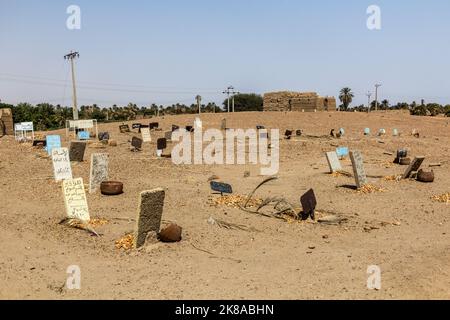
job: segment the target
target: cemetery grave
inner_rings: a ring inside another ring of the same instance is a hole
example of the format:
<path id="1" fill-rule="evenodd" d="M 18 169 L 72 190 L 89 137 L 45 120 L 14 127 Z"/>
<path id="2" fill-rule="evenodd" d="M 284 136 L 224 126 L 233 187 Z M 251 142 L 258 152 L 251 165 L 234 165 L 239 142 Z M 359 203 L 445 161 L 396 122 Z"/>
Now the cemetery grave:
<path id="1" fill-rule="evenodd" d="M 81 290 L 77 295 L 88 298 L 118 298 L 126 294 L 134 298 L 175 298 L 189 291 L 199 298 L 224 298 L 255 297 L 262 292 L 247 288 L 252 282 L 262 290 L 270 286 L 268 298 L 307 298 L 309 293 L 292 289 L 289 282 L 301 286 L 314 285 L 315 294 L 325 297 L 347 297 L 341 287 L 352 288 L 353 296 L 364 298 L 369 294 L 363 284 L 356 288 L 352 279 L 364 276 L 367 264 L 383 262 L 383 266 L 392 276 L 387 279 L 390 289 L 375 293 L 382 298 L 423 296 L 422 289 L 403 281 L 404 277 L 420 273 L 437 290 L 427 292 L 434 297 L 446 297 L 446 288 L 438 285 L 445 282 L 448 269 L 444 255 L 447 246 L 449 183 L 449 147 L 443 143 L 450 135 L 438 119 L 426 119 L 420 124 L 409 122 L 409 117 L 395 114 L 383 116 L 340 113 L 331 115 L 300 113 L 287 116 L 276 113 L 244 113 L 227 120 L 235 128 L 254 128 L 262 122 L 270 128 L 299 128 L 316 138 L 307 140 L 307 145 L 280 140 L 280 169 L 278 177 L 259 186 L 267 178 L 257 175 L 259 165 L 234 165 L 176 166 L 170 161 L 155 161 L 155 149 L 170 155 L 173 144 L 167 144 L 164 132 L 152 132 L 152 141 L 144 141 L 147 133 L 141 128 L 142 153 L 129 153 L 130 135 L 118 135 L 117 123 L 99 124 L 99 132 L 112 132 L 118 148 L 107 145 L 100 151 L 91 143 L 55 138 L 64 134 L 63 130 L 44 133 L 47 152 L 5 137 L 0 141 L 0 187 L 6 196 L 2 203 L 0 234 L 14 238 L 15 247 L 3 246 L 0 251 L 8 265 L 3 274 L 32 298 L 60 299 L 62 294 L 47 285 L 60 285 L 69 264 L 78 263 L 92 284 L 88 290 Z M 383 135 L 384 145 L 376 144 L 376 137 L 365 137 L 361 129 L 368 127 L 410 132 L 413 124 L 423 137 Z M 116 197 L 103 196 L 99 190 L 111 177 L 126 186 L 126 192 Z M 159 121 L 161 128 L 170 129 L 174 122 L 181 127 L 192 126 L 195 118 L 191 115 L 165 117 Z M 223 115 L 202 114 L 203 128 L 221 128 Z M 391 162 L 395 156 L 412 158 L 410 166 L 384 168 L 380 163 Z M 331 140 L 327 134 L 335 122 L 347 129 L 341 140 Z M 432 165 L 435 177 L 434 183 L 422 184 L 414 181 L 421 171 L 429 174 Z M 244 286 L 224 279 L 236 279 L 237 268 L 252 275 L 252 280 L 243 279 Z M 306 279 L 298 276 L 298 270 L 317 267 L 324 268 Z M 344 184 L 360 186 L 357 192 L 336 192 L 336 186 Z M 175 280 L 180 283 L 178 293 L 160 290 Z M 351 170 L 351 176 L 343 175 L 332 179 L 328 173 Z M 64 218 L 68 219 L 70 226 L 90 231 L 84 232 L 57 224 Z M 37 270 L 23 270 L 21 277 L 13 273 L 25 264 Z M 400 175 L 407 177 L 395 183 L 383 179 Z M 276 269 L 283 277 L 267 275 L 267 268 Z M 153 284 L 158 290 L 142 287 L 142 280 Z M 206 271 L 212 268 L 224 277 L 213 277 Z M 407 272 L 397 267 L 405 263 L 410 266 Z M 216 175 L 213 186 L 207 179 Z M 253 173 L 243 180 L 245 171 Z M 103 290 L 113 282 L 112 290 Z M 48 153 L 52 158 L 37 157 Z M 64 291 L 67 299 L 72 293 Z"/>

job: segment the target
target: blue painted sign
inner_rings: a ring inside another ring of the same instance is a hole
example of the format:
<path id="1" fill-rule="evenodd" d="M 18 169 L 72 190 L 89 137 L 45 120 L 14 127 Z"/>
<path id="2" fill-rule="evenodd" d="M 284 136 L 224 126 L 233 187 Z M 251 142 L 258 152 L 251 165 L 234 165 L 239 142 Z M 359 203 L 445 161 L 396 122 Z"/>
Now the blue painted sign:
<path id="1" fill-rule="evenodd" d="M 46 145 L 47 145 L 46 149 L 49 155 L 51 155 L 52 149 L 55 148 L 61 148 L 61 139 L 59 135 L 50 135 L 46 136 Z"/>
<path id="2" fill-rule="evenodd" d="M 78 134 L 78 139 L 81 140 L 88 140 L 90 139 L 90 135 L 88 131 L 79 131 Z"/>
<path id="3" fill-rule="evenodd" d="M 211 189 L 222 194 L 224 193 L 231 194 L 233 193 L 231 185 L 224 183 L 217 182 L 215 181 L 211 181 Z"/>
<path id="4" fill-rule="evenodd" d="M 339 158 L 343 158 L 348 156 L 349 155 L 349 151 L 348 147 L 340 147 L 336 149 L 336 152 Z"/>

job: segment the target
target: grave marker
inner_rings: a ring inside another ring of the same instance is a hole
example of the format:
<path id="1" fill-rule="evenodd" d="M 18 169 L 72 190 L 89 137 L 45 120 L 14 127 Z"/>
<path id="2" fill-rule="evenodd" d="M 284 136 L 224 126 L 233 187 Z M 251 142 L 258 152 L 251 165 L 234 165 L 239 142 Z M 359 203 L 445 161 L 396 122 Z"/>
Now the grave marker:
<path id="1" fill-rule="evenodd" d="M 100 185 L 103 182 L 108 180 L 109 172 L 109 154 L 95 153 L 91 155 L 90 181 L 89 188 L 89 193 L 94 193 Z"/>
<path id="2" fill-rule="evenodd" d="M 371 131 L 370 132 L 370 128 L 365 128 L 364 131 L 364 135 L 367 135 L 365 136 L 370 135 Z"/>
<path id="3" fill-rule="evenodd" d="M 172 125 L 172 132 L 177 131 L 175 130 L 179 130 L 180 127 L 176 125 Z"/>
<path id="4" fill-rule="evenodd" d="M 366 174 L 364 169 L 363 160 L 361 153 L 358 151 L 352 151 L 351 153 L 350 151 L 350 156 L 353 168 L 354 175 L 357 188 L 359 189 L 363 186 L 367 184 L 367 179 Z"/>
<path id="5" fill-rule="evenodd" d="M 171 141 L 172 139 L 172 131 L 168 131 L 166 132 L 165 133 L 165 137 L 166 141 Z"/>
<path id="6" fill-rule="evenodd" d="M 119 129 L 121 133 L 126 133 L 130 132 L 130 130 L 129 125 L 121 125 L 120 124 Z"/>
<path id="7" fill-rule="evenodd" d="M 149 142 L 153 141 L 151 139 L 150 129 L 148 127 L 146 128 L 141 128 L 141 130 L 142 138 L 143 142 Z"/>
<path id="8" fill-rule="evenodd" d="M 212 190 L 221 193 L 222 196 L 223 194 L 224 193 L 231 194 L 233 193 L 231 185 L 224 183 L 213 181 L 211 181 L 210 184 Z"/>
<path id="9" fill-rule="evenodd" d="M 147 237 L 148 233 L 153 232 L 158 233 L 160 229 L 164 203 L 165 196 L 165 192 L 161 187 L 156 189 L 142 192 L 139 198 L 139 204 L 136 227 L 134 241 L 134 247 L 138 248 L 144 245 Z"/>
<path id="10" fill-rule="evenodd" d="M 60 181 L 68 179 L 72 179 L 72 173 L 70 161 L 69 156 L 69 152 L 67 148 L 52 148 L 52 159 L 54 171 L 55 181 Z"/>
<path id="11" fill-rule="evenodd" d="M 135 137 L 133 137 L 131 143 L 131 144 L 135 151 L 136 150 L 141 150 L 142 148 L 142 146 L 143 140 L 139 138 Z"/>
<path id="12" fill-rule="evenodd" d="M 349 155 L 349 151 L 348 147 L 339 147 L 336 149 L 336 153 L 339 158 L 342 159 Z"/>
<path id="13" fill-rule="evenodd" d="M 303 214 L 302 219 L 305 220 L 310 216 L 314 221 L 315 219 L 315 211 L 317 204 L 317 202 L 313 189 L 310 189 L 309 191 L 302 196 L 300 200 L 303 210 Z"/>
<path id="14" fill-rule="evenodd" d="M 82 178 L 78 178 L 76 179 L 64 180 L 63 183 L 63 188 L 62 186 L 65 201 L 65 205 L 68 218 L 73 219 L 78 219 L 82 221 L 86 222 L 90 221 L 90 217 L 87 202 L 86 195 Z"/>
<path id="15" fill-rule="evenodd" d="M 159 123 L 155 122 L 151 123 L 149 125 L 150 130 L 154 129 L 159 128 Z"/>
<path id="16" fill-rule="evenodd" d="M 100 132 L 98 136 L 98 137 L 100 141 L 109 140 L 110 138 L 110 136 L 108 132 Z"/>
<path id="17" fill-rule="evenodd" d="M 46 140 L 47 150 L 48 154 L 51 155 L 52 149 L 55 148 L 61 148 L 61 140 L 59 135 L 48 135 L 50 136 L 46 136 Z"/>
<path id="18" fill-rule="evenodd" d="M 419 157 L 415 157 L 414 159 L 408 167 L 402 177 L 404 179 L 408 179 L 411 175 L 414 172 L 418 171 L 420 168 L 425 159 L 425 157 L 421 156 Z"/>
<path id="19" fill-rule="evenodd" d="M 139 123 L 135 123 L 133 124 L 132 125 L 132 129 L 140 129 L 141 128 L 141 124 Z"/>
<path id="20" fill-rule="evenodd" d="M 87 144 L 84 142 L 72 141 L 70 144 L 69 154 L 70 160 L 71 161 L 82 162 L 84 158 L 84 154 L 86 149 Z"/>
<path id="21" fill-rule="evenodd" d="M 89 140 L 90 138 L 90 133 L 87 131 L 79 131 L 78 134 L 78 139 L 81 140 Z"/>
<path id="22" fill-rule="evenodd" d="M 332 152 L 327 152 L 326 155 L 328 163 L 330 169 L 330 173 L 332 173 L 343 170 L 339 160 L 336 152 L 334 151 Z"/>

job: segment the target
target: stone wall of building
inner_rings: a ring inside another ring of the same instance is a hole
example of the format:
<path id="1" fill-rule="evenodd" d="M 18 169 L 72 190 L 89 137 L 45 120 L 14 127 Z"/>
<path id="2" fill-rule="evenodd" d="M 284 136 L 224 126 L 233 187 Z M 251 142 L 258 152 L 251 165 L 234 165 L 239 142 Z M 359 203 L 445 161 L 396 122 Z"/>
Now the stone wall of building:
<path id="1" fill-rule="evenodd" d="M 11 109 L 7 108 L 0 108 L 0 136 L 5 135 L 14 135 L 14 126 L 12 113 Z"/>
<path id="2" fill-rule="evenodd" d="M 285 91 L 281 92 L 264 93 L 264 111 L 294 111 L 305 112 L 328 111 L 332 111 L 336 110 L 336 99 L 333 97 L 320 97 L 316 92 L 296 92 Z"/>

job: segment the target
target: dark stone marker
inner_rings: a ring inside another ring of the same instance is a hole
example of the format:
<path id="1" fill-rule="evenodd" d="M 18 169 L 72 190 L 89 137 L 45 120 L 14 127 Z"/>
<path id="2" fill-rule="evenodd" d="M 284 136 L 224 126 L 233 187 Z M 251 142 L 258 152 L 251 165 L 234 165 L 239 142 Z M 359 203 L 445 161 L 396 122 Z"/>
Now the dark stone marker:
<path id="1" fill-rule="evenodd" d="M 130 129 L 128 125 L 120 125 L 119 128 L 121 133 L 125 133 L 130 132 Z"/>
<path id="2" fill-rule="evenodd" d="M 132 129 L 140 129 L 141 128 L 141 124 L 139 123 L 134 123 L 136 124 L 132 124 Z"/>
<path id="3" fill-rule="evenodd" d="M 167 140 L 165 138 L 161 138 L 157 140 L 157 150 L 163 150 L 167 148 Z"/>
<path id="4" fill-rule="evenodd" d="M 302 219 L 305 220 L 310 216 L 312 220 L 315 220 L 315 211 L 317 204 L 317 202 L 313 189 L 310 189 L 309 191 L 302 196 L 300 200 L 303 210 Z"/>
<path id="5" fill-rule="evenodd" d="M 402 178 L 404 179 L 408 179 L 411 175 L 414 172 L 418 171 L 420 168 L 425 159 L 425 157 L 415 157 L 411 164 L 409 165 L 404 174 Z"/>
<path id="6" fill-rule="evenodd" d="M 263 126 L 257 125 L 256 128 L 257 130 L 261 130 L 266 128 Z"/>
<path id="7" fill-rule="evenodd" d="M 290 130 L 286 130 L 285 134 L 285 138 L 289 140 L 291 139 L 293 133 L 294 132 Z"/>
<path id="8" fill-rule="evenodd" d="M 131 143 L 132 147 L 134 147 L 136 151 L 137 150 L 141 150 L 142 148 L 142 146 L 143 140 L 139 138 L 135 137 L 133 137 Z"/>
<path id="9" fill-rule="evenodd" d="M 407 156 L 407 150 L 405 149 L 399 149 L 397 152 L 397 158 L 406 158 Z"/>
<path id="10" fill-rule="evenodd" d="M 302 136 L 303 132 L 302 130 L 297 130 L 296 132 L 296 136 Z"/>
<path id="11" fill-rule="evenodd" d="M 108 132 L 100 132 L 98 135 L 98 137 L 100 141 L 109 140 L 110 138 L 110 136 Z"/>
<path id="12" fill-rule="evenodd" d="M 46 145 L 46 140 L 35 140 L 33 141 L 33 145 L 34 147 L 38 146 L 45 147 Z"/>
<path id="13" fill-rule="evenodd" d="M 194 132 L 194 130 L 193 126 L 186 126 L 185 128 L 187 132 Z"/>
<path id="14" fill-rule="evenodd" d="M 150 130 L 154 129 L 159 128 L 159 123 L 155 122 L 151 123 L 149 125 Z"/>
<path id="15" fill-rule="evenodd" d="M 172 132 L 173 132 L 180 129 L 180 127 L 176 125 L 172 125 Z"/>
<path id="16" fill-rule="evenodd" d="M 231 194 L 233 193 L 231 185 L 224 183 L 217 182 L 215 181 L 211 181 L 210 184 L 212 190 L 218 192 L 222 194 L 224 193 Z"/>
<path id="17" fill-rule="evenodd" d="M 165 195 L 165 191 L 161 188 L 160 188 L 149 191 L 145 191 L 140 194 L 139 201 L 138 215 L 136 225 L 134 245 L 135 248 L 138 248 L 144 245 L 147 237 L 148 233 L 152 232 L 159 233 L 162 217 Z"/>
<path id="18" fill-rule="evenodd" d="M 70 161 L 82 162 L 84 158 L 84 154 L 87 146 L 86 142 L 83 142 L 73 141 L 70 143 L 69 154 Z"/>

